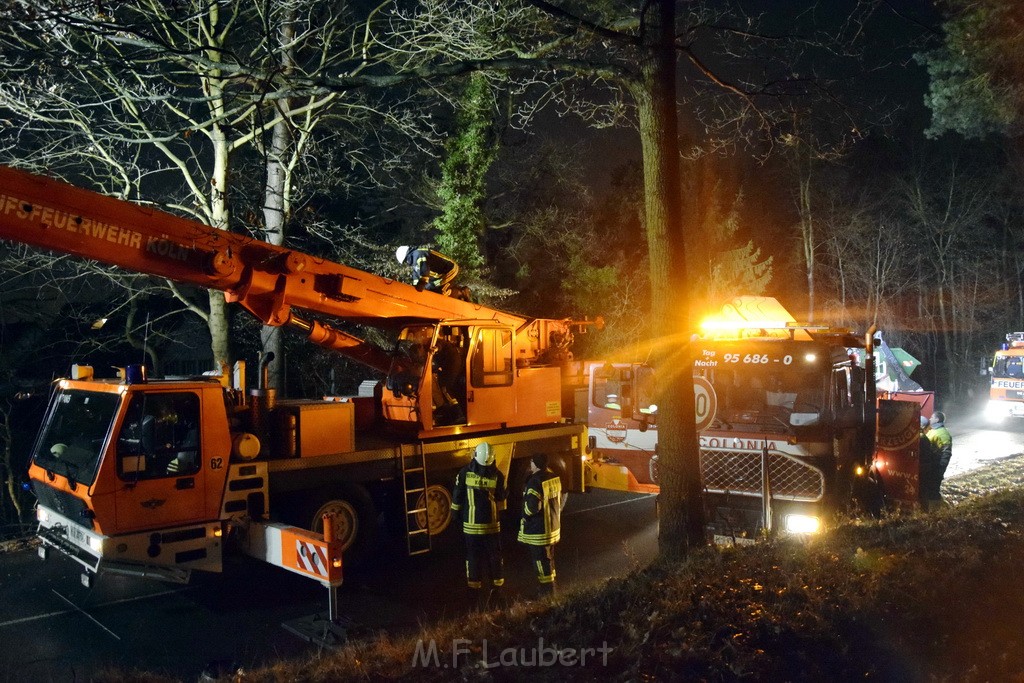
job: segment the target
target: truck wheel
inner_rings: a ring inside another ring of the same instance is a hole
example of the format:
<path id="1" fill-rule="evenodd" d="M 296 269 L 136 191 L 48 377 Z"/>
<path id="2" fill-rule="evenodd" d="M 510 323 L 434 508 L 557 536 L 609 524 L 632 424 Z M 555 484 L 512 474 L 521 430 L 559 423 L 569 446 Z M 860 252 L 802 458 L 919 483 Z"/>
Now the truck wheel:
<path id="1" fill-rule="evenodd" d="M 852 485 L 852 498 L 855 513 L 865 514 L 874 518 L 880 517 L 885 509 L 885 493 L 883 483 L 873 476 L 857 478 Z"/>
<path id="2" fill-rule="evenodd" d="M 372 549 L 376 539 L 378 529 L 376 508 L 370 495 L 364 487 L 358 484 L 343 484 L 322 491 L 311 499 L 310 503 L 305 509 L 302 518 L 310 530 L 316 533 L 323 533 L 323 515 L 330 514 L 334 516 L 334 528 L 335 534 L 342 547 L 344 561 L 351 564 L 356 564 L 366 556 Z"/>
<path id="3" fill-rule="evenodd" d="M 429 532 L 431 536 L 436 536 L 442 533 L 450 526 L 452 519 L 452 494 L 446 486 L 439 484 L 432 484 L 417 498 L 416 508 L 426 508 L 426 513 L 420 513 L 416 515 L 416 524 L 419 529 L 423 529 L 429 519 Z"/>

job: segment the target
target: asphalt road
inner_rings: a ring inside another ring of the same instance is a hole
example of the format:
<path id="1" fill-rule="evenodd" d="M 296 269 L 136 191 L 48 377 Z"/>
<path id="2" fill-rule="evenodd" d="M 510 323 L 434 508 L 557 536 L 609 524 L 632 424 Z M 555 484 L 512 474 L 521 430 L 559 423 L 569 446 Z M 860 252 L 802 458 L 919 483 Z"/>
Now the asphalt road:
<path id="1" fill-rule="evenodd" d="M 972 471 L 998 461 L 1024 453 L 1024 419 L 1008 419 L 1001 423 L 992 423 L 986 420 L 980 412 L 959 411 L 952 409 L 946 412 L 948 428 L 953 438 L 953 456 L 947 469 L 946 476 L 947 480 Z"/>
<path id="2" fill-rule="evenodd" d="M 309 616 L 327 614 L 327 590 L 316 583 L 243 557 L 233 561 L 222 575 L 195 575 L 188 587 L 115 576 L 102 576 L 90 590 L 80 586 L 77 564 L 56 555 L 44 564 L 31 549 L 0 554 L 0 682 L 84 681 L 109 667 L 146 670 L 194 682 L 205 670 L 250 668 L 279 658 L 314 656 L 322 647 L 283 626 Z M 404 558 L 397 538 L 360 570 L 347 572 L 339 600 L 350 638 L 385 631 L 398 634 L 439 618 L 456 619 L 470 608 L 464 592 L 464 556 L 461 536 L 450 530 L 439 539 L 430 555 Z M 596 491 L 571 496 L 563 514 L 563 541 L 558 546 L 557 567 L 560 586 L 573 587 L 598 582 L 647 564 L 656 555 L 657 529 L 653 497 Z M 515 542 L 511 528 L 504 536 L 508 598 L 529 599 L 537 584 L 524 547 Z"/>

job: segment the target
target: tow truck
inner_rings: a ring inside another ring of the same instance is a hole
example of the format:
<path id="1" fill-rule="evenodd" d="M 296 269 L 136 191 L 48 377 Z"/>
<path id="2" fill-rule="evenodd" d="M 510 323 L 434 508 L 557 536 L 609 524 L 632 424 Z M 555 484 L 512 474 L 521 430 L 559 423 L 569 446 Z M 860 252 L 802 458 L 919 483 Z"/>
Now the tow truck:
<path id="1" fill-rule="evenodd" d="M 249 386 L 244 361 L 197 378 L 164 381 L 148 377 L 144 366 L 128 366 L 117 377 L 99 378 L 90 366 L 74 366 L 72 375 L 57 382 L 32 453 L 28 475 L 36 498 L 42 555 L 54 550 L 81 564 L 84 584 L 105 571 L 186 583 L 193 570 L 221 572 L 226 551 L 234 549 L 320 582 L 331 589 L 332 619 L 336 618 L 336 590 L 342 580 L 342 559 L 364 554 L 376 533 L 378 512 L 402 519 L 409 554 L 429 553 L 432 537 L 450 525 L 451 485 L 457 470 L 469 461 L 478 443 L 489 442 L 515 491 L 528 474 L 528 459 L 535 452 L 546 452 L 566 491 L 582 491 L 586 425 L 573 421 L 572 335 L 600 322 L 528 318 L 413 286 L 13 168 L 0 167 L 0 238 L 218 291 L 265 324 L 295 329 L 312 342 L 349 356 L 386 375 L 364 395 L 316 400 L 279 398 L 266 384 L 266 359 L 258 369 L 259 385 Z M 381 349 L 310 314 L 391 330 L 398 339 L 394 349 Z"/>
<path id="2" fill-rule="evenodd" d="M 843 328 L 799 322 L 772 297 L 739 297 L 723 307 L 721 314 L 702 323 L 702 333 L 691 345 L 700 463 L 709 539 L 721 545 L 743 544 L 770 535 L 815 533 L 838 514 L 855 511 L 878 513 L 884 505 L 903 508 L 918 505 L 919 465 L 918 442 L 920 414 L 930 414 L 934 396 L 907 378 L 891 350 L 875 348 L 882 341 L 874 328 L 861 337 Z M 657 493 L 657 406 L 650 403 L 659 370 L 640 363 L 595 363 L 591 368 L 589 403 L 591 438 L 596 447 L 588 460 L 587 485 L 645 493 Z M 876 359 L 882 359 L 882 368 L 876 373 Z M 602 406 L 610 393 L 616 398 Z M 887 389 L 878 391 L 876 381 Z"/>

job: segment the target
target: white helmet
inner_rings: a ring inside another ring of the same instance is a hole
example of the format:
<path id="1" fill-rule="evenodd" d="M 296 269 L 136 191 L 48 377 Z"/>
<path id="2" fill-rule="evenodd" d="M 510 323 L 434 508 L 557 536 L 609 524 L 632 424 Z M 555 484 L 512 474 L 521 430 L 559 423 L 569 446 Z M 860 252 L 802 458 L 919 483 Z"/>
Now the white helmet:
<path id="1" fill-rule="evenodd" d="M 488 466 L 493 464 L 495 460 L 492 447 L 486 442 L 482 442 L 476 446 L 475 453 L 475 459 L 477 463 L 483 466 Z"/>
<path id="2" fill-rule="evenodd" d="M 398 262 L 404 264 L 411 247 L 406 245 L 402 245 L 397 248 L 395 252 L 395 255 Z"/>

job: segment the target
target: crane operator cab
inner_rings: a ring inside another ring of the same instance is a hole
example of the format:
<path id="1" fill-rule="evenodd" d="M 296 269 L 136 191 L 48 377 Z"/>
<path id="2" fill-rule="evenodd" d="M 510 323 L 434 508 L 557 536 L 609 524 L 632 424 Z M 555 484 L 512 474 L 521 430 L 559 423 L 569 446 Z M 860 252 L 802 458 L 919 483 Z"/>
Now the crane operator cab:
<path id="1" fill-rule="evenodd" d="M 435 427 L 465 425 L 467 421 L 467 387 L 466 368 L 470 338 L 468 326 L 450 325 L 425 325 L 407 327 L 401 334 L 395 350 L 394 359 L 386 384 L 394 400 L 407 406 L 411 418 L 424 410 L 424 403 L 419 400 L 421 396 L 429 396 L 430 424 Z M 385 396 L 385 406 L 389 403 Z"/>
<path id="2" fill-rule="evenodd" d="M 407 326 L 399 336 L 381 400 L 384 418 L 393 429 L 416 428 L 420 431 L 467 427 L 497 429 L 518 426 L 562 422 L 561 367 L 535 355 L 536 336 L 492 320 L 460 320 Z"/>

